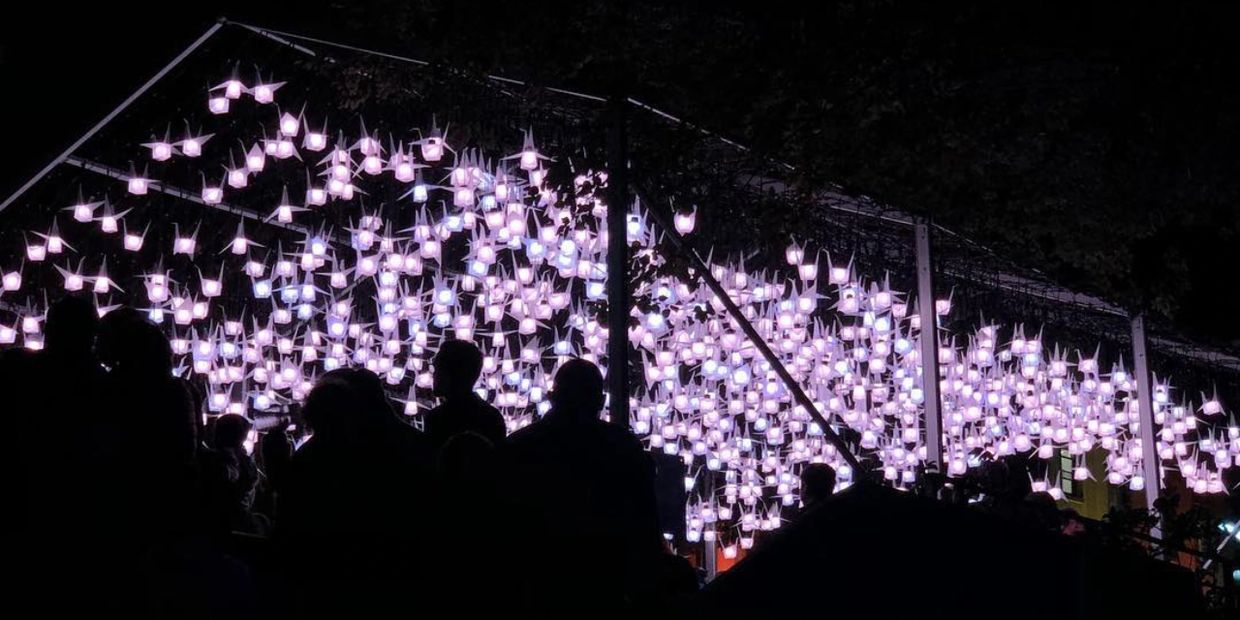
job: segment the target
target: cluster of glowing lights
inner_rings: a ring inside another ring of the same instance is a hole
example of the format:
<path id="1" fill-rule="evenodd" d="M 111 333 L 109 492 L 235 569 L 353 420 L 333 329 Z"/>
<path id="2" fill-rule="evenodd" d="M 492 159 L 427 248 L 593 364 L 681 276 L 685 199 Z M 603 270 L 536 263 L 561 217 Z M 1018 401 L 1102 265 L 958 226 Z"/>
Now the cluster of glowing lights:
<path id="1" fill-rule="evenodd" d="M 279 248 L 264 248 L 247 237 L 244 223 L 225 247 L 200 247 L 197 228 L 176 226 L 167 248 L 145 243 L 149 225 L 130 228 L 126 218 L 160 182 L 136 171 L 123 183 L 131 208 L 118 212 L 106 198 L 69 205 L 76 235 L 103 235 L 150 266 L 120 283 L 109 275 L 106 262 L 77 257 L 55 218 L 43 230 L 28 232 L 25 252 L 2 269 L 2 296 L 26 294 L 24 272 L 51 265 L 62 277 L 65 292 L 89 290 L 101 297 L 119 294 L 167 329 L 182 372 L 199 376 L 208 387 L 206 410 L 255 415 L 304 398 L 318 374 L 340 366 L 364 366 L 386 379 L 412 418 L 431 402 L 429 358 L 444 337 L 472 339 L 485 353 L 480 393 L 503 412 L 512 431 L 546 413 L 553 370 L 571 355 L 606 364 L 607 324 L 599 321 L 598 303 L 605 300 L 607 234 L 604 172 L 580 171 L 568 187 L 549 183 L 547 166 L 564 165 L 541 153 L 528 133 L 520 150 L 490 165 L 476 152 L 455 150 L 437 126 L 406 142 L 384 144 L 368 132 L 332 145 L 324 127 L 274 106 L 281 83 L 229 80 L 208 91 L 208 111 L 215 116 L 251 109 L 271 125 L 221 177 L 203 170 L 202 203 L 232 203 L 269 214 L 268 220 L 321 232 L 287 233 Z M 709 290 L 663 276 L 638 282 L 631 329 L 641 375 L 631 402 L 633 431 L 652 449 L 681 457 L 688 466 L 688 539 L 723 541 L 725 556 L 752 545 L 755 531 L 778 528 L 781 509 L 798 501 L 798 475 L 805 463 L 829 462 L 845 487 L 857 477 Z M 740 263 L 715 263 L 711 270 L 821 411 L 887 483 L 903 488 L 916 480 L 926 457 L 919 316 L 912 298 L 795 243 L 785 249 L 786 268 L 753 272 Z M 937 361 L 941 375 L 944 463 L 950 476 L 961 476 L 987 456 L 1023 455 L 1048 462 L 1064 451 L 1073 459 L 1075 481 L 1097 476 L 1135 490 L 1144 488 L 1135 382 L 1125 367 L 1100 368 L 1096 354 L 1061 349 L 1018 326 L 979 325 L 971 334 L 941 334 Z M 1196 493 L 1223 493 L 1220 470 L 1240 462 L 1240 431 L 1215 397 L 1180 404 L 1171 385 L 1156 379 L 1153 392 L 1158 459 L 1163 468 L 1177 468 Z M 379 211 L 356 209 L 353 227 L 336 236 L 315 223 L 315 208 L 337 201 L 349 203 L 378 177 L 390 177 L 406 188 Z M 275 174 L 269 160 L 303 160 L 307 187 L 295 202 L 286 189 L 278 204 L 256 205 L 245 190 L 257 175 Z M 190 166 L 218 143 L 187 126 L 184 135 L 142 144 L 152 162 Z M 41 349 L 43 310 L 30 307 L 11 324 L 0 324 L 0 343 Z M 628 214 L 627 241 L 657 264 L 656 231 L 636 208 Z M 220 300 L 243 273 L 252 311 Z M 166 255 L 193 257 L 194 273 L 173 273 L 162 268 Z M 693 232 L 696 213 L 676 214 L 673 225 L 681 235 Z M 1089 471 L 1084 458 L 1095 449 L 1105 452 L 1105 471 Z M 1057 480 L 1042 478 L 1033 485 L 1060 498 Z M 952 312 L 950 298 L 934 301 L 937 316 Z M 387 212 L 416 223 L 396 231 Z M 466 248 L 445 258 L 449 242 Z M 258 108 L 240 105 L 248 95 Z"/>

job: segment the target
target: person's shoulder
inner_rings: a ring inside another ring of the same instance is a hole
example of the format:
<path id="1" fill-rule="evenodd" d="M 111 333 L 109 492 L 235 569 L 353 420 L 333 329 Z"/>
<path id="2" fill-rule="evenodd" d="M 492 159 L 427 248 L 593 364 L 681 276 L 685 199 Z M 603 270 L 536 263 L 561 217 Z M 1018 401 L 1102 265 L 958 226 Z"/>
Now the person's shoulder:
<path id="1" fill-rule="evenodd" d="M 445 408 L 445 404 L 441 403 L 418 414 L 417 418 L 420 425 L 420 431 L 411 425 L 410 427 L 423 436 L 429 435 L 438 431 L 446 415 Z"/>
<path id="2" fill-rule="evenodd" d="M 537 445 L 544 442 L 548 432 L 548 425 L 544 422 L 538 420 L 519 429 L 508 435 L 505 443 L 518 449 L 522 449 Z"/>
<path id="3" fill-rule="evenodd" d="M 600 432 L 609 442 L 622 447 L 643 450 L 640 441 L 631 431 L 616 424 L 599 421 Z"/>
<path id="4" fill-rule="evenodd" d="M 489 415 L 502 416 L 498 408 L 488 401 L 479 397 L 476 400 L 479 406 L 478 408 Z"/>

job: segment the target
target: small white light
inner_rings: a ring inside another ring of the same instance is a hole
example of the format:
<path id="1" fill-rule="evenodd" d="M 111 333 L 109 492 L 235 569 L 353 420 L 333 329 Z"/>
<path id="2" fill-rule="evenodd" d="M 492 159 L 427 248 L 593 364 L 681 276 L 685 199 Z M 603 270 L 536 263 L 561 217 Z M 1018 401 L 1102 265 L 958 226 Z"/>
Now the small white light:
<path id="1" fill-rule="evenodd" d="M 300 128 L 300 124 L 297 118 L 286 112 L 282 116 L 280 120 L 280 132 L 284 135 L 290 137 L 296 136 L 299 132 Z"/>
<path id="2" fill-rule="evenodd" d="M 228 113 L 230 106 L 229 99 L 223 96 L 217 96 L 209 98 L 209 110 L 212 114 L 219 115 Z"/>

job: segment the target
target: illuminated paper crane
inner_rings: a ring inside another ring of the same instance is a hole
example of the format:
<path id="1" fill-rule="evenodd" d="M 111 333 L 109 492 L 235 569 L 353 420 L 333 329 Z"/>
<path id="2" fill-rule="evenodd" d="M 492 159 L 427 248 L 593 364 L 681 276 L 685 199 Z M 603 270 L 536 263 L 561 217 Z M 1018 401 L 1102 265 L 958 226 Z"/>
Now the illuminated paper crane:
<path id="1" fill-rule="evenodd" d="M 143 246 L 145 237 L 149 229 L 149 222 L 140 234 L 128 231 L 128 222 L 123 222 L 124 229 L 123 238 L 123 247 L 126 251 L 137 252 L 141 250 Z"/>
<path id="2" fill-rule="evenodd" d="M 535 146 L 533 135 L 533 130 L 529 129 L 524 134 L 524 143 L 521 151 L 517 153 L 504 157 L 503 160 L 508 160 L 517 159 L 519 162 L 519 167 L 527 172 L 537 170 L 540 166 L 540 161 L 554 161 L 553 159 L 538 152 Z"/>
<path id="3" fill-rule="evenodd" d="M 143 143 L 142 146 L 150 150 L 152 160 L 158 162 L 162 162 L 170 160 L 175 155 L 180 154 L 176 144 L 170 141 L 169 132 L 166 132 L 162 140 L 155 140 L 151 142 Z"/>
<path id="4" fill-rule="evenodd" d="M 104 204 L 104 201 L 92 202 L 88 202 L 84 200 L 80 188 L 77 201 L 72 205 L 61 210 L 66 211 L 70 211 L 74 220 L 83 223 L 91 222 L 93 218 L 95 209 Z"/>
<path id="5" fill-rule="evenodd" d="M 93 292 L 96 294 L 107 294 L 110 290 L 115 289 L 123 293 L 125 291 L 108 277 L 106 257 L 102 261 L 99 271 L 93 279 Z"/>
<path id="6" fill-rule="evenodd" d="M 119 213 L 115 213 L 110 203 L 105 200 L 102 204 L 103 208 L 102 215 L 94 220 L 100 223 L 100 230 L 106 234 L 113 234 L 119 231 L 119 224 L 123 219 L 132 209 L 126 209 Z"/>
<path id="7" fill-rule="evenodd" d="M 251 247 L 265 247 L 261 244 L 256 243 L 246 238 L 244 227 L 244 221 L 238 221 L 237 230 L 231 242 L 225 248 L 220 251 L 221 254 L 228 251 L 237 256 L 246 255 Z"/>
<path id="8" fill-rule="evenodd" d="M 193 233 L 187 236 L 183 236 L 179 229 L 179 223 L 174 223 L 174 231 L 173 254 L 182 254 L 192 256 L 196 250 L 197 236 L 201 225 L 200 221 L 195 227 Z"/>
<path id="9" fill-rule="evenodd" d="M 455 152 L 448 144 L 446 140 L 447 130 L 446 128 L 441 132 L 432 117 L 432 128 L 427 132 L 423 138 L 413 143 L 420 146 L 422 157 L 426 162 L 435 163 L 441 160 L 446 150 L 455 154 Z"/>
<path id="10" fill-rule="evenodd" d="M 68 292 L 74 292 L 82 290 L 85 280 L 81 273 L 81 269 L 84 258 L 79 261 L 78 269 L 74 271 L 68 270 L 57 265 L 53 265 L 62 276 L 64 280 L 63 287 Z"/>
<path id="11" fill-rule="evenodd" d="M 294 206 L 289 202 L 287 187 L 282 190 L 282 196 L 279 204 L 272 213 L 264 221 L 270 222 L 273 218 L 281 223 L 292 223 L 294 212 L 302 212 L 308 210 L 303 207 Z"/>
<path id="12" fill-rule="evenodd" d="M 147 175 L 146 171 L 139 175 L 131 164 L 129 176 L 125 179 L 127 187 L 127 191 L 131 194 L 138 196 L 142 196 L 147 194 L 153 182 Z"/>
<path id="13" fill-rule="evenodd" d="M 285 85 L 285 82 L 275 82 L 265 81 L 264 81 L 260 74 L 256 79 L 254 85 L 249 90 L 257 104 L 271 104 L 274 100 L 275 92 Z"/>
<path id="14" fill-rule="evenodd" d="M 172 145 L 178 148 L 183 155 L 189 158 L 196 158 L 202 155 L 203 146 L 213 137 L 213 134 L 200 134 L 192 132 L 187 120 L 186 125 L 185 137 Z"/>

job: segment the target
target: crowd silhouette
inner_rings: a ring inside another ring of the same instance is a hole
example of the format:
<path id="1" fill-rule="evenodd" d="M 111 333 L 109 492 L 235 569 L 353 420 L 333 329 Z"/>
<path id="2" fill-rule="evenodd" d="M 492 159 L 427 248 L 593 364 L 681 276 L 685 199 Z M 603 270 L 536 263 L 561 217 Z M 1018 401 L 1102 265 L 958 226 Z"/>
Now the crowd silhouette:
<path id="1" fill-rule="evenodd" d="M 698 580 L 688 562 L 672 553 L 659 528 L 652 460 L 629 431 L 599 418 L 605 403 L 603 375 L 593 363 L 575 358 L 558 368 L 546 416 L 508 436 L 503 417 L 474 391 L 482 368 L 482 354 L 468 341 L 445 340 L 432 361 L 438 406 L 423 414 L 421 431 L 398 414 L 377 375 L 363 369 L 337 369 L 320 376 L 302 406 L 277 416 L 203 415 L 204 394 L 190 381 L 175 377 L 170 341 L 137 311 L 120 307 L 100 319 L 92 302 L 70 296 L 55 303 L 47 312 L 43 350 L 12 349 L 0 352 L 0 390 L 11 441 L 3 469 L 10 499 L 5 530 L 19 576 L 11 582 L 15 596 L 46 614 L 118 612 L 140 617 L 380 617 L 446 608 L 463 614 L 492 611 L 618 615 L 643 610 L 671 611 L 696 590 Z"/>
<path id="2" fill-rule="evenodd" d="M 557 368 L 546 414 L 509 435 L 504 418 L 475 391 L 484 358 L 470 342 L 442 341 L 432 361 L 434 391 L 441 404 L 420 416 L 417 428 L 394 407 L 379 376 L 363 369 L 343 368 L 321 374 L 303 402 L 275 414 L 204 413 L 205 391 L 175 372 L 172 346 L 162 331 L 133 309 L 118 308 L 99 318 L 93 302 L 68 296 L 48 308 L 43 350 L 13 348 L 0 352 L 0 396 L 9 444 L 0 467 L 8 502 L 3 514 L 6 557 L 16 573 L 5 581 L 12 603 L 43 616 L 122 613 L 125 617 L 240 618 L 386 617 L 422 613 L 472 616 L 499 613 L 601 617 L 684 614 L 698 604 L 699 574 L 668 542 L 669 518 L 661 507 L 670 497 L 657 480 L 684 480 L 678 459 L 656 460 L 627 429 L 601 419 L 606 402 L 603 373 L 590 361 L 571 358 Z M 944 497 L 1037 530 L 1082 538 L 1087 523 L 1045 493 L 1033 493 L 1021 460 L 994 460 L 943 490 Z M 878 494 L 836 494 L 837 472 L 826 464 L 809 464 L 800 475 L 801 506 L 788 506 L 781 516 L 791 527 L 757 537 L 755 556 L 784 557 L 791 552 L 779 539 L 800 536 L 833 518 L 838 506 L 886 501 Z"/>

